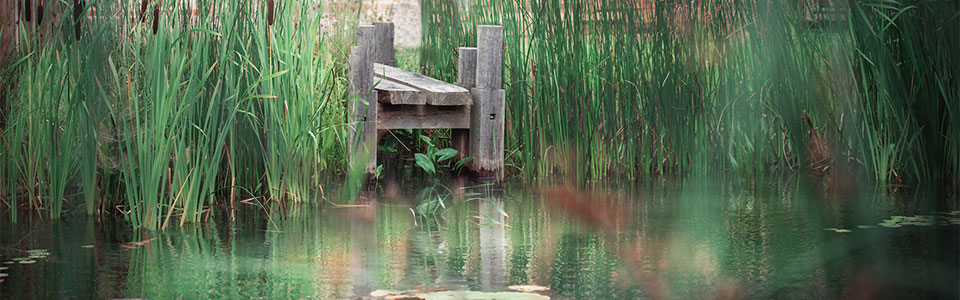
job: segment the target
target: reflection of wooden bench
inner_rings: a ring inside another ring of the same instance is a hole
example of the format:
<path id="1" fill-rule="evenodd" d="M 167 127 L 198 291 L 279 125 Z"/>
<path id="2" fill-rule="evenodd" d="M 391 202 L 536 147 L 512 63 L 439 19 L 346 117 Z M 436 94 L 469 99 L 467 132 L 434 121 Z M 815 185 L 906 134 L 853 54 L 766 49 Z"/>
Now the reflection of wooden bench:
<path id="1" fill-rule="evenodd" d="M 376 148 L 382 131 L 393 129 L 453 129 L 453 147 L 460 152 L 460 157 L 473 157 L 466 167 L 481 177 L 502 178 L 503 151 L 504 111 L 505 92 L 502 88 L 502 26 L 478 26 L 478 48 L 459 48 L 458 83 L 451 84 L 419 74 L 396 68 L 393 43 L 394 37 L 392 23 L 376 23 L 375 25 L 361 26 L 357 29 L 357 46 L 353 47 L 350 56 L 350 79 L 351 95 L 349 112 L 351 125 L 350 148 L 351 162 L 358 158 L 366 159 L 366 172 L 373 174 L 376 169 Z"/>

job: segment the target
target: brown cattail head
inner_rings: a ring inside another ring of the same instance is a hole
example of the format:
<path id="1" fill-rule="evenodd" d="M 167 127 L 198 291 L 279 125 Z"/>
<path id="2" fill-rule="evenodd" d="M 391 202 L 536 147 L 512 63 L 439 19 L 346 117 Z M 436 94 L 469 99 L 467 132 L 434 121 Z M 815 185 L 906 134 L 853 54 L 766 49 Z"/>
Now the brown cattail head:
<path id="1" fill-rule="evenodd" d="M 43 20 L 44 16 L 44 7 L 42 4 L 38 4 L 37 9 L 37 23 L 38 25 L 42 25 Z"/>
<path id="2" fill-rule="evenodd" d="M 81 35 L 81 24 L 84 2 L 80 0 L 74 0 L 74 10 L 73 15 L 75 23 L 75 28 L 74 26 L 76 40 L 79 40 Z"/>
<path id="3" fill-rule="evenodd" d="M 158 3 L 154 5 L 153 15 L 153 19 L 152 28 L 153 34 L 157 34 L 158 33 L 159 25 L 160 7 L 160 3 Z"/>
<path id="4" fill-rule="evenodd" d="M 274 0 L 268 0 L 267 3 L 267 15 L 268 25 L 271 26 L 273 25 L 275 20 L 274 11 Z"/>
<path id="5" fill-rule="evenodd" d="M 23 4 L 24 12 L 24 18 L 27 22 L 31 22 L 32 20 L 32 7 L 33 5 L 32 0 L 24 0 Z"/>
<path id="6" fill-rule="evenodd" d="M 141 6 L 139 12 L 139 21 L 141 22 L 145 21 L 148 5 L 149 1 L 147 0 L 142 0 L 141 2 Z"/>

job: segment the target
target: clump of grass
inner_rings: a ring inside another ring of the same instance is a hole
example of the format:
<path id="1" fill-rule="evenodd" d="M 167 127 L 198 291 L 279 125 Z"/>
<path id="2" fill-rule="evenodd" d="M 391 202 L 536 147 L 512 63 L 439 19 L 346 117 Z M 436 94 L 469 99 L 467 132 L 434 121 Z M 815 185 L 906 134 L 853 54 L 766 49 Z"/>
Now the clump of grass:
<path id="1" fill-rule="evenodd" d="M 11 121 L 3 126 L 4 150 L 3 198 L 16 208 L 18 199 L 27 199 L 30 207 L 49 210 L 52 217 L 58 216 L 65 191 L 76 185 L 82 192 L 88 213 L 112 202 L 120 205 L 103 211 L 121 211 L 134 227 L 152 229 L 205 220 L 216 201 L 234 203 L 237 191 L 248 192 L 243 196 L 310 202 L 317 199 L 322 168 L 337 169 L 343 164 L 330 158 L 341 157 L 343 113 L 336 104 L 347 85 L 340 84 L 318 26 L 321 10 L 307 1 L 278 2 L 271 12 L 256 1 L 198 1 L 194 6 L 184 2 L 130 0 L 128 5 L 110 5 L 97 1 L 81 2 L 80 13 L 68 14 L 40 38 L 21 27 L 24 38 L 18 63 L 2 75 L 18 80 L 17 88 L 5 95 L 4 113 Z M 124 195 L 119 203 L 100 198 L 119 191 Z M 85 13 L 94 6 L 97 15 Z"/>
<path id="2" fill-rule="evenodd" d="M 810 130 L 799 118 L 806 113 L 815 125 L 814 131 L 834 147 L 828 166 L 850 165 L 884 185 L 890 179 L 913 183 L 954 176 L 957 170 L 957 140 L 947 137 L 956 132 L 957 60 L 947 54 L 957 42 L 956 3 L 941 2 L 897 1 L 825 1 L 818 7 L 805 2 L 787 3 L 703 1 L 698 2 L 625 0 L 544 2 L 540 1 L 433 1 L 423 1 L 424 39 L 420 66 L 436 77 L 455 73 L 455 47 L 471 44 L 476 24 L 502 24 L 505 28 L 505 84 L 507 92 L 507 157 L 508 171 L 534 179 L 560 175 L 586 180 L 609 178 L 639 178 L 669 174 L 736 172 L 752 179 L 771 171 L 806 171 L 811 169 L 806 147 Z M 950 161 L 946 168 L 933 161 Z"/>

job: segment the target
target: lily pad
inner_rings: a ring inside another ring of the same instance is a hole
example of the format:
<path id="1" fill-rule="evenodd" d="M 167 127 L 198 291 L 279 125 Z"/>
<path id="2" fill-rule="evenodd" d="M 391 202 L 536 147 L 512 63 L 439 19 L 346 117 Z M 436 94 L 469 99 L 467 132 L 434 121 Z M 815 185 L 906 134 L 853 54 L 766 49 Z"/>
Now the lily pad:
<path id="1" fill-rule="evenodd" d="M 0 271 L 3 271 L 9 269 L 9 267 L 0 267 Z"/>
<path id="2" fill-rule="evenodd" d="M 0 273 L 0 278 L 6 277 L 10 275 L 5 273 Z"/>
<path id="3" fill-rule="evenodd" d="M 33 264 L 37 262 L 34 260 L 23 260 L 25 261 L 20 261 L 20 264 Z"/>
<path id="4" fill-rule="evenodd" d="M 876 228 L 876 226 L 862 225 L 857 225 L 859 226 L 855 226 L 859 229 L 871 229 Z"/>
<path id="5" fill-rule="evenodd" d="M 88 249 L 94 248 L 94 245 L 82 245 L 81 248 Z"/>
<path id="6" fill-rule="evenodd" d="M 548 291 L 549 287 L 540 286 L 534 285 L 512 285 L 514 286 L 509 286 L 508 289 L 521 292 L 539 292 Z"/>
<path id="7" fill-rule="evenodd" d="M 406 291 L 388 290 L 376 290 L 372 292 L 371 291 L 370 296 L 375 298 L 390 299 L 420 299 L 413 296 L 406 295 Z"/>
<path id="8" fill-rule="evenodd" d="M 852 231 L 848 229 L 838 228 L 824 228 L 824 230 L 828 231 L 832 231 L 838 233 L 848 233 L 852 232 Z"/>
<path id="9" fill-rule="evenodd" d="M 426 300 L 547 300 L 551 298 L 543 295 L 533 293 L 511 292 L 488 292 L 466 291 L 445 291 L 417 295 Z"/>
<path id="10" fill-rule="evenodd" d="M 12 264 L 16 262 L 13 261 L 6 261 L 2 263 L 6 264 Z"/>

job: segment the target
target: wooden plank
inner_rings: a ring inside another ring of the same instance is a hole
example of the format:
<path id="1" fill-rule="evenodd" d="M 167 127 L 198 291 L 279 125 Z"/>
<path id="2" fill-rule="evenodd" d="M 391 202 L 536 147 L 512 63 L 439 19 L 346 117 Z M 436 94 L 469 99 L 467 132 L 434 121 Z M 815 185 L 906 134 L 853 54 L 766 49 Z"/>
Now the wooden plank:
<path id="1" fill-rule="evenodd" d="M 383 103 L 397 105 L 421 105 L 426 104 L 426 99 L 419 90 L 413 88 L 384 78 L 375 78 L 375 88 L 378 92 L 378 102 Z"/>
<path id="2" fill-rule="evenodd" d="M 472 102 L 472 97 L 470 93 L 467 89 L 419 74 L 393 67 L 381 64 L 375 64 L 374 71 L 376 77 L 388 79 L 395 82 L 420 90 L 425 99 L 427 104 L 438 106 L 447 106 L 470 105 Z"/>
<path id="3" fill-rule="evenodd" d="M 404 105 L 391 108 L 386 108 L 380 111 L 378 117 L 378 129 L 439 129 L 443 128 L 464 129 L 470 128 L 470 119 L 471 111 L 469 106 L 464 106 L 453 109 L 442 106 L 421 105 L 423 106 Z"/>

